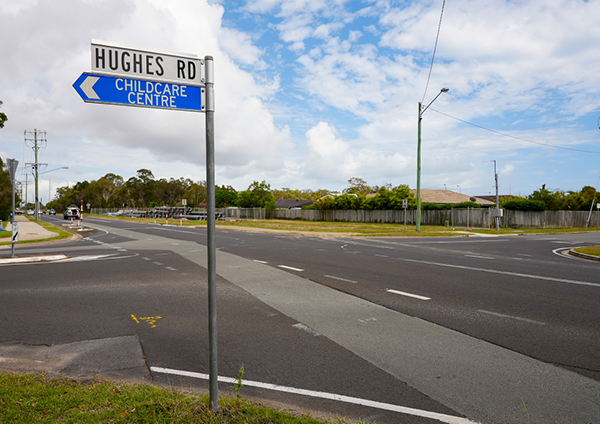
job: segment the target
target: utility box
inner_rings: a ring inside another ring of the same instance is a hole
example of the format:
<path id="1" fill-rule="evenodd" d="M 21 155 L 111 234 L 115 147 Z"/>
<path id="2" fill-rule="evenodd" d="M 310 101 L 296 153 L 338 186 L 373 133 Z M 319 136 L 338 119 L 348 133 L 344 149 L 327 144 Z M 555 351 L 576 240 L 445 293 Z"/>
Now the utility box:
<path id="1" fill-rule="evenodd" d="M 502 217 L 503 215 L 503 209 L 491 209 L 491 216 L 494 217 Z"/>

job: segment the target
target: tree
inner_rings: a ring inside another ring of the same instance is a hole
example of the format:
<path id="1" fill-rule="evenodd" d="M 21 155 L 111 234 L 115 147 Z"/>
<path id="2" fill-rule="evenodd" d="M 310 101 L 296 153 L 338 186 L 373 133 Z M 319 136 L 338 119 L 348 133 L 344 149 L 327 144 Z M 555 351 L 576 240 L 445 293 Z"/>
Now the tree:
<path id="1" fill-rule="evenodd" d="M 355 177 L 353 177 L 348 180 L 349 185 L 351 186 L 343 190 L 343 194 L 360 194 L 365 196 L 368 194 L 376 193 L 380 187 L 375 186 L 371 187 L 367 185 L 366 181 Z"/>
<path id="2" fill-rule="evenodd" d="M 233 187 L 224 185 L 220 187 L 218 186 L 215 187 L 215 206 L 218 208 L 226 208 L 230 206 L 236 206 L 238 199 L 238 193 Z"/>
<path id="3" fill-rule="evenodd" d="M 411 193 L 408 185 L 400 185 L 391 189 L 385 186 L 380 188 L 379 189 L 375 197 L 367 198 L 363 203 L 363 209 L 390 210 L 398 210 L 402 209 L 403 201 L 404 199 L 408 199 L 408 209 L 416 209 L 416 201 L 413 194 Z"/>
<path id="4" fill-rule="evenodd" d="M 246 191 L 239 193 L 238 202 L 238 207 L 249 208 L 253 207 L 269 209 L 273 210 L 276 209 L 276 202 L 271 190 L 270 185 L 263 180 L 262 182 L 255 181 L 250 185 Z"/>
<path id="5" fill-rule="evenodd" d="M 12 185 L 9 174 L 8 169 L 5 169 L 5 165 L 0 157 L 0 219 L 4 219 L 8 220 L 12 211 Z"/>
<path id="6" fill-rule="evenodd" d="M 182 199 L 184 194 L 191 182 L 190 180 L 186 180 L 182 178 L 178 179 L 171 178 L 168 180 L 162 179 L 155 182 L 154 193 L 153 199 L 160 204 L 165 204 L 171 206 L 176 206 L 178 201 Z"/>
<path id="7" fill-rule="evenodd" d="M 546 204 L 547 209 L 555 211 L 560 209 L 564 203 L 564 192 L 557 190 L 551 191 L 547 189 L 544 183 L 541 188 L 535 191 L 530 195 L 528 197 L 529 200 L 537 200 L 542 202 Z"/>
<path id="8" fill-rule="evenodd" d="M 205 181 L 201 181 L 199 182 L 190 184 L 183 196 L 188 201 L 188 205 L 192 207 L 199 207 L 201 203 L 207 202 L 207 190 Z"/>
<path id="9" fill-rule="evenodd" d="M 0 128 L 4 128 L 4 124 L 8 119 L 5 113 L 0 112 Z M 0 103 L 0 107 L 1 107 L 3 103 L 1 100 Z M 12 198 L 11 201 L 12 203 Z"/>

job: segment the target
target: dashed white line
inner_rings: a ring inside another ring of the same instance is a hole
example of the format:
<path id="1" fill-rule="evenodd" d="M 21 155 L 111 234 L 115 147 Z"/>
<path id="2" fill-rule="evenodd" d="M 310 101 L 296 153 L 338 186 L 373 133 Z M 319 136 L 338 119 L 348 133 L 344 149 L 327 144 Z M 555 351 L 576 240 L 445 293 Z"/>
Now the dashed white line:
<path id="1" fill-rule="evenodd" d="M 387 292 L 400 295 L 417 299 L 426 301 L 427 300 L 431 300 L 431 298 L 414 294 L 400 291 L 391 289 L 386 289 Z"/>
<path id="2" fill-rule="evenodd" d="M 171 271 L 175 271 L 178 269 L 171 267 L 165 267 L 166 269 Z"/>
<path id="3" fill-rule="evenodd" d="M 464 418 L 407 407 L 374 401 L 342 395 L 283 386 L 273 384 L 247 380 L 242 380 L 243 386 L 255 387 L 270 390 L 324 399 L 339 401 L 352 404 L 370 407 L 419 417 L 428 418 L 449 424 L 475 424 L 475 422 Z M 157 367 L 149 367 L 152 372 L 209 380 L 209 375 L 200 373 Z M 239 384 L 238 378 L 221 377 L 216 377 L 219 382 L 234 384 Z"/>
<path id="4" fill-rule="evenodd" d="M 546 325 L 546 323 L 538 321 L 520 317 L 502 314 L 485 310 L 478 310 L 478 312 L 487 314 L 499 317 L 504 318 L 512 319 L 538 325 Z"/>
<path id="5" fill-rule="evenodd" d="M 350 280 L 339 277 L 328 275 L 324 275 L 324 277 L 325 277 L 338 280 L 341 281 L 347 282 L 355 284 L 357 284 L 357 281 Z"/>
<path id="6" fill-rule="evenodd" d="M 465 255 L 465 257 L 469 257 L 483 259 L 492 259 L 492 260 L 496 258 L 492 257 L 483 256 L 473 255 Z"/>
<path id="7" fill-rule="evenodd" d="M 319 333 L 307 326 L 301 323 L 298 323 L 291 326 L 293 327 L 306 332 L 313 335 L 314 336 L 320 336 L 320 333 Z"/>
<path id="8" fill-rule="evenodd" d="M 278 267 L 291 270 L 294 271 L 302 272 L 305 270 L 301 269 L 292 267 L 284 265 L 278 265 Z"/>
<path id="9" fill-rule="evenodd" d="M 268 264 L 268 262 L 259 260 L 252 260 L 255 262 L 264 264 Z"/>
<path id="10" fill-rule="evenodd" d="M 573 280 L 536 275 L 512 272 L 466 266 L 420 260 L 404 258 L 395 258 L 398 260 L 406 262 L 418 263 L 436 266 L 467 270 L 512 276 L 526 278 L 564 283 L 587 286 L 600 287 L 600 283 L 594 283 L 590 282 Z"/>

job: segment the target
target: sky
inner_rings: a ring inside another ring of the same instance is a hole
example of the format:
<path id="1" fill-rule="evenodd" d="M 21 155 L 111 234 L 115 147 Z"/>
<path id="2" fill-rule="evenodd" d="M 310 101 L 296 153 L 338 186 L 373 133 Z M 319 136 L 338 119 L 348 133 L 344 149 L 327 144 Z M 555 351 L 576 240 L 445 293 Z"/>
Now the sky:
<path id="1" fill-rule="evenodd" d="M 528 195 L 544 185 L 551 190 L 580 191 L 585 185 L 600 188 L 600 0 L 437 0 L 403 1 L 287 0 L 0 0 L 0 109 L 9 119 L 0 131 L 0 157 L 18 159 L 21 165 L 34 162 L 33 130 L 45 131 L 46 141 L 37 153 L 40 166 L 39 189 L 42 203 L 55 195 L 56 188 L 114 173 L 127 179 L 143 168 L 151 170 L 156 178 L 189 178 L 195 181 L 206 180 L 205 121 L 204 113 L 85 103 L 72 86 L 82 73 L 91 71 L 91 40 L 100 40 L 147 50 L 214 58 L 216 184 L 244 190 L 254 181 L 266 181 L 273 188 L 344 190 L 350 178 L 361 178 L 372 186 L 406 184 L 415 189 L 417 176 L 418 105 L 434 102 L 422 115 L 422 189 L 448 189 L 471 195 L 495 194 L 494 161 L 497 169 L 500 194 Z M 31 169 L 18 172 L 19 180 L 28 182 L 28 199 L 33 200 Z"/>

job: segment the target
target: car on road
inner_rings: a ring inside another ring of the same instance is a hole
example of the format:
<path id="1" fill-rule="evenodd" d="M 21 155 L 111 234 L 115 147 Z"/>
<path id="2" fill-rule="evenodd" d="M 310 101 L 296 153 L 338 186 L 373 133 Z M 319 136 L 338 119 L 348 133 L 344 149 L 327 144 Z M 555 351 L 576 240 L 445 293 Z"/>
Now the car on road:
<path id="1" fill-rule="evenodd" d="M 56 213 L 55 209 L 50 209 L 48 212 L 49 215 L 56 215 Z"/>
<path id="2" fill-rule="evenodd" d="M 32 209 L 28 209 L 27 214 L 30 215 L 34 215 L 34 211 Z"/>
<path id="3" fill-rule="evenodd" d="M 79 209 L 76 207 L 69 207 L 63 212 L 64 219 L 79 219 L 80 213 Z"/>

